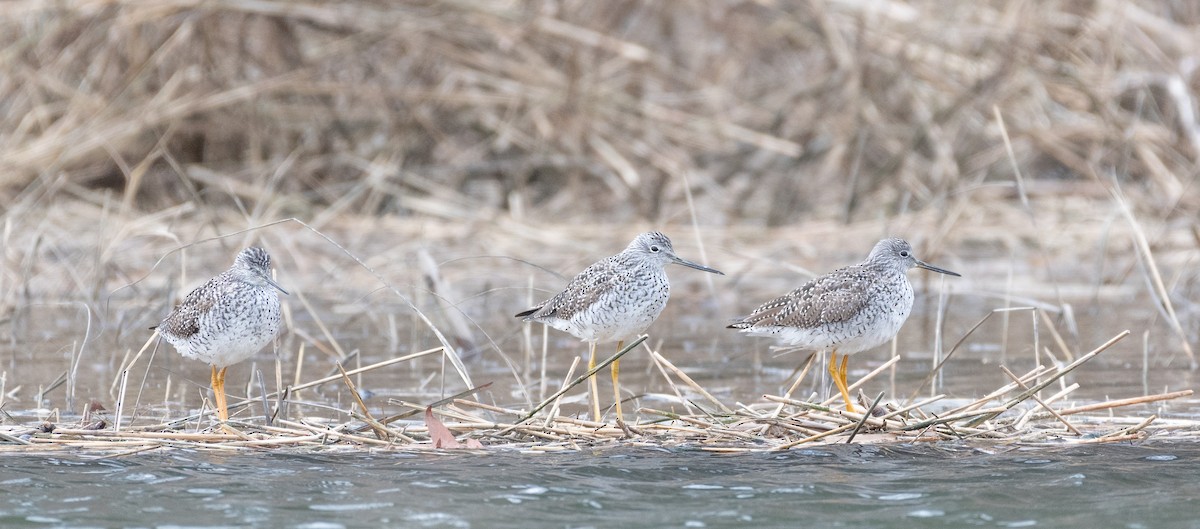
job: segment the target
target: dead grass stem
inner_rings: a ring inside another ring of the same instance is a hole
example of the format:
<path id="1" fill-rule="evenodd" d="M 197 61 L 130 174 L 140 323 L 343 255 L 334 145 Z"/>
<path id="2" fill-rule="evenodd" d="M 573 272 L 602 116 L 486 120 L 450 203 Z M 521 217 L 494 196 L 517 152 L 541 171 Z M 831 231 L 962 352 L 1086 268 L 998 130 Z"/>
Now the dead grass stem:
<path id="1" fill-rule="evenodd" d="M 829 402 L 809 402 L 784 396 L 763 395 L 763 402 L 735 411 L 720 405 L 721 414 L 685 414 L 643 407 L 637 412 L 650 419 L 631 424 L 639 437 L 632 442 L 674 446 L 695 446 L 718 451 L 783 450 L 819 442 L 851 442 L 870 431 L 870 442 L 967 438 L 997 442 L 1043 443 L 1051 439 L 1080 443 L 1111 442 L 1145 439 L 1158 422 L 1158 415 L 1143 417 L 1110 415 L 1116 409 L 1192 396 L 1192 389 L 1063 408 L 1053 406 L 1078 384 L 1044 399 L 1035 396 L 1038 390 L 1052 384 L 1128 335 L 1125 331 L 1067 365 L 1049 369 L 1041 367 L 1019 376 L 1000 365 L 1001 372 L 1012 381 L 971 404 L 943 412 L 925 411 L 945 397 L 939 395 L 903 406 L 885 403 L 881 392 L 864 414 L 831 407 Z M 36 428 L 10 426 L 0 430 L 0 452 L 69 447 L 113 455 L 132 455 L 149 449 L 178 447 L 226 450 L 254 448 L 301 449 L 336 445 L 419 450 L 430 434 L 425 425 L 407 419 L 413 412 L 376 421 L 364 402 L 356 397 L 359 412 L 345 412 L 350 422 L 295 421 L 281 418 L 275 426 L 232 420 L 228 431 L 178 431 L 190 417 L 158 425 L 109 430 L 50 425 Z M 590 371 L 565 382 L 562 389 L 528 412 L 462 398 L 485 388 L 475 388 L 433 404 L 446 421 L 444 427 L 495 446 L 551 443 L 540 448 L 617 445 L 630 434 L 627 428 L 552 413 L 534 425 L 527 421 L 592 375 Z M 402 361 L 394 359 L 300 385 L 310 387 L 340 379 L 354 395 L 358 393 L 349 376 Z M 1195 422 L 1174 419 L 1153 432 L 1157 436 L 1188 435 L 1200 428 Z M 597 366 L 595 372 L 644 342 L 643 336 Z M 891 367 L 887 361 L 850 387 L 857 387 Z M 1019 414 L 1007 414 L 1029 398 L 1038 403 Z M 1053 418 L 1068 429 L 1046 429 L 1042 421 Z M 497 421 L 476 413 L 518 417 L 514 422 Z M 690 378 L 684 378 L 692 389 L 719 403 Z M 407 356 L 406 360 L 442 351 L 437 348 Z M 366 429 L 374 430 L 375 438 L 355 434 Z M 1084 419 L 1068 423 L 1066 415 L 1080 415 Z M 418 412 L 427 406 L 405 404 Z"/>

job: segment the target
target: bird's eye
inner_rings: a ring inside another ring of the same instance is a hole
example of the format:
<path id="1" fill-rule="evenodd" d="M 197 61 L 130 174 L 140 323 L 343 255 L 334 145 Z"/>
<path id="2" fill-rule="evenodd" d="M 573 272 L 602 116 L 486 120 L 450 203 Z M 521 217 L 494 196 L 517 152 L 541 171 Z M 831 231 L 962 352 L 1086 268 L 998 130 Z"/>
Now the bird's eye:
<path id="1" fill-rule="evenodd" d="M 653 245 L 649 247 L 650 251 L 656 253 L 660 251 L 660 250 L 659 246 L 655 245 Z"/>
<path id="2" fill-rule="evenodd" d="M 899 254 L 901 257 L 905 257 L 906 258 L 910 256 L 910 252 L 906 250 L 902 250 Z"/>

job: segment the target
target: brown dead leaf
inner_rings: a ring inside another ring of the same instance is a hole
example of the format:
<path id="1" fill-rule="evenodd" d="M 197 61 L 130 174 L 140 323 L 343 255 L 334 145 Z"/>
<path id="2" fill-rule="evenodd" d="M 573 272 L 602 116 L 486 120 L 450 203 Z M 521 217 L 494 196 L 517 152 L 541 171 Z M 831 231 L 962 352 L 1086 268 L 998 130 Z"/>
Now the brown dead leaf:
<path id="1" fill-rule="evenodd" d="M 433 414 L 432 407 L 427 407 L 425 413 L 425 422 L 434 448 L 455 449 L 464 447 L 464 445 L 456 440 L 452 432 L 439 420 Z"/>

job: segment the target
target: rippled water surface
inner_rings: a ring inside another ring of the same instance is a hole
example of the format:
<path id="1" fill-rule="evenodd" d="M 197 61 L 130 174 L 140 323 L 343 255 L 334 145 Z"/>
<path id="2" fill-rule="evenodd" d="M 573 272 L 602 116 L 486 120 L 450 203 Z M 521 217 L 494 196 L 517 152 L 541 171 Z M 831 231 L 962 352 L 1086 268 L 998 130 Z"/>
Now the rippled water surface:
<path id="1" fill-rule="evenodd" d="M 484 527 L 1000 527 L 1155 528 L 1198 527 L 1195 478 L 1200 472 L 1200 446 L 1161 443 L 1141 446 L 1117 445 L 1026 449 L 937 446 L 837 446 L 787 452 L 723 455 L 701 452 L 630 448 L 590 452 L 532 454 L 507 451 L 478 454 L 340 454 L 302 455 L 279 453 L 221 455 L 180 450 L 110 459 L 88 459 L 72 456 L 4 456 L 0 470 L 0 527 L 356 527 L 360 526 L 473 528 Z"/>

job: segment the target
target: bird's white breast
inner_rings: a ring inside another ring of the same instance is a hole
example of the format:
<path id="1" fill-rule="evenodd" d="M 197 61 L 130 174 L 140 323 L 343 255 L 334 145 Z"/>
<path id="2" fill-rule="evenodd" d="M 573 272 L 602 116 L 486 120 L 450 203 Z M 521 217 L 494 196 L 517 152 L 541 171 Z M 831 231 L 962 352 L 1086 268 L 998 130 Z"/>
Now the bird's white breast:
<path id="1" fill-rule="evenodd" d="M 278 333 L 281 322 L 280 300 L 272 290 L 254 289 L 250 291 L 242 291 L 233 296 L 224 296 L 208 311 L 199 316 L 199 330 L 190 336 L 182 338 L 163 331 L 162 336 L 177 349 L 182 356 L 206 362 L 219 368 L 224 367 L 246 360 L 273 340 Z"/>
<path id="2" fill-rule="evenodd" d="M 598 297 L 595 303 L 567 319 L 546 323 L 555 328 L 569 333 L 584 341 L 598 342 L 608 342 L 629 339 L 645 331 L 656 319 L 665 307 L 670 295 L 670 289 L 666 274 L 661 267 L 647 266 L 640 270 L 633 270 L 623 273 L 619 281 L 612 282 Z"/>

